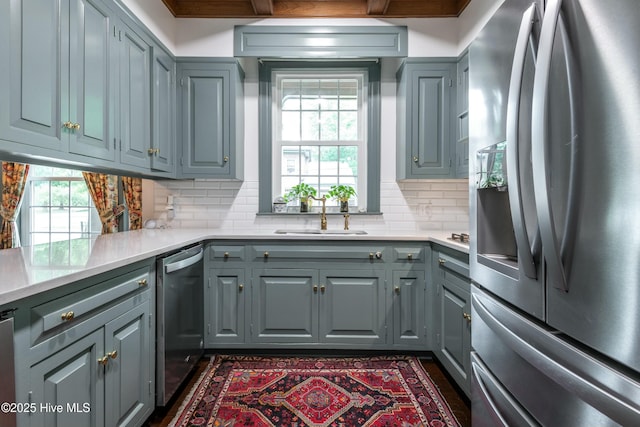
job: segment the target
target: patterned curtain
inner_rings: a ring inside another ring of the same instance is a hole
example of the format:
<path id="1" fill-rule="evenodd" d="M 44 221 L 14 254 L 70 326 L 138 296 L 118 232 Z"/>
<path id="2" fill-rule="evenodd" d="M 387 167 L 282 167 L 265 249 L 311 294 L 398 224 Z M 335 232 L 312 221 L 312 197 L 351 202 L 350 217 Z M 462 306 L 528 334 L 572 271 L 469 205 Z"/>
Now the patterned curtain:
<path id="1" fill-rule="evenodd" d="M 83 172 L 83 175 L 94 204 L 98 212 L 102 225 L 102 234 L 114 233 L 118 231 L 118 222 L 117 217 L 121 215 L 125 209 L 124 205 L 118 204 L 117 176 L 90 172 Z"/>
<path id="2" fill-rule="evenodd" d="M 129 230 L 137 230 L 142 228 L 142 178 L 122 177 L 123 189 L 125 199 L 129 212 Z"/>
<path id="3" fill-rule="evenodd" d="M 29 169 L 29 165 L 25 164 L 8 162 L 2 162 L 2 199 L 0 207 L 0 214 L 2 221 L 0 228 L 0 249 L 12 248 L 20 246 L 20 241 L 17 227 L 15 222 L 23 196 Z"/>

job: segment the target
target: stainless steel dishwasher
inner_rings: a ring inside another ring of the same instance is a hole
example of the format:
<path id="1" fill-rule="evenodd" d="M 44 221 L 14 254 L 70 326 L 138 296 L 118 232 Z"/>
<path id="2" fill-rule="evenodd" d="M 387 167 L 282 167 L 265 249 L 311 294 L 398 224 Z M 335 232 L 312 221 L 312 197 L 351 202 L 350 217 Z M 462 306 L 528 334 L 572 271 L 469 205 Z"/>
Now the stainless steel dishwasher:
<path id="1" fill-rule="evenodd" d="M 157 348 L 156 381 L 157 387 L 156 400 L 157 406 L 165 406 L 201 357 L 203 353 L 204 343 L 204 322 L 203 318 L 204 302 L 203 266 L 204 250 L 202 243 L 158 259 L 157 264 L 157 338 L 156 342 Z"/>

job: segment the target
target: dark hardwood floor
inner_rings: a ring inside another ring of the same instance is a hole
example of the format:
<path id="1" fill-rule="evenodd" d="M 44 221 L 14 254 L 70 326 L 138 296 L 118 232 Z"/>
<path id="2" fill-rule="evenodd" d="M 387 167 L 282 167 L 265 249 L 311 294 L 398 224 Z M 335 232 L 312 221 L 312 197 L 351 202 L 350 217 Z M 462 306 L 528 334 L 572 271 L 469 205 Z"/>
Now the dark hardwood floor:
<path id="1" fill-rule="evenodd" d="M 422 365 L 438 388 L 450 407 L 462 427 L 471 427 L 471 422 L 470 401 L 456 387 L 451 381 L 443 369 L 435 359 L 421 358 Z M 207 367 L 209 362 L 209 358 L 203 358 L 199 363 L 189 379 L 178 392 L 168 407 L 157 409 L 147 422 L 144 427 L 166 427 L 176 415 L 182 403 Z"/>

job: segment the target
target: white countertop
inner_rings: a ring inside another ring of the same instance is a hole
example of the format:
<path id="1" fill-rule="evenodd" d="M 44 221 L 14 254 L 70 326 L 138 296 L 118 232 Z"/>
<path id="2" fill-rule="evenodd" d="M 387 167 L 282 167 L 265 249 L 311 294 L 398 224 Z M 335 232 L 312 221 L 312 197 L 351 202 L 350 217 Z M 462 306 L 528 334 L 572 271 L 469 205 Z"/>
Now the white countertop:
<path id="1" fill-rule="evenodd" d="M 387 233 L 372 233 L 361 235 L 320 235 L 276 234 L 272 231 L 245 230 L 240 232 L 217 229 L 153 229 L 133 231 L 100 236 L 87 242 L 83 249 L 75 250 L 73 265 L 69 265 L 69 256 L 57 261 L 55 253 L 66 253 L 69 247 L 69 241 L 10 249 L 0 250 L 0 306 L 86 278 L 125 266 L 129 264 L 172 251 L 193 243 L 206 240 L 295 240 L 402 241 L 430 241 L 446 246 L 464 253 L 468 253 L 468 246 L 446 239 L 451 233 L 439 232 Z"/>

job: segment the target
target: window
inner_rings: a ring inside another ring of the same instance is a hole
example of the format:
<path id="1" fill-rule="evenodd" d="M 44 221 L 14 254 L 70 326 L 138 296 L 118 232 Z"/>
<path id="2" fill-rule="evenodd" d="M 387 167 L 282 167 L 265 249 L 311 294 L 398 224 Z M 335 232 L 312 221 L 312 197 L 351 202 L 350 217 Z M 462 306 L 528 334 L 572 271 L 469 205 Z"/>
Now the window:
<path id="1" fill-rule="evenodd" d="M 338 62 L 274 62 L 264 61 L 260 66 L 260 212 L 271 212 L 271 203 L 277 197 L 285 194 L 294 185 L 303 182 L 316 188 L 319 196 L 327 194 L 332 185 L 342 184 L 351 185 L 358 195 L 350 201 L 351 206 L 361 211 L 379 212 L 380 126 L 379 119 L 380 105 L 379 92 L 380 78 L 379 63 L 370 61 L 342 63 Z M 327 206 L 335 205 L 337 210 L 338 202 L 328 201 Z"/>
<path id="2" fill-rule="evenodd" d="M 36 245 L 42 243 L 47 243 L 94 237 L 101 233 L 101 225 L 97 212 L 92 202 L 87 187 L 80 171 L 45 166 L 31 165 L 23 202 L 20 213 L 21 219 L 21 241 L 23 245 Z M 86 244 L 77 242 L 73 245 L 82 245 Z"/>
<path id="3" fill-rule="evenodd" d="M 366 206 L 366 101 L 366 92 L 362 91 L 366 84 L 366 72 L 344 73 L 329 70 L 325 73 L 309 72 L 305 73 L 276 70 L 272 79 L 274 96 L 273 151 L 273 196 L 287 193 L 291 187 L 301 182 L 306 183 L 317 189 L 319 195 L 327 194 L 332 185 L 345 184 L 355 188 L 358 196 L 350 200 L 351 207 Z M 328 201 L 327 206 L 332 204 L 338 205 L 336 201 Z"/>

